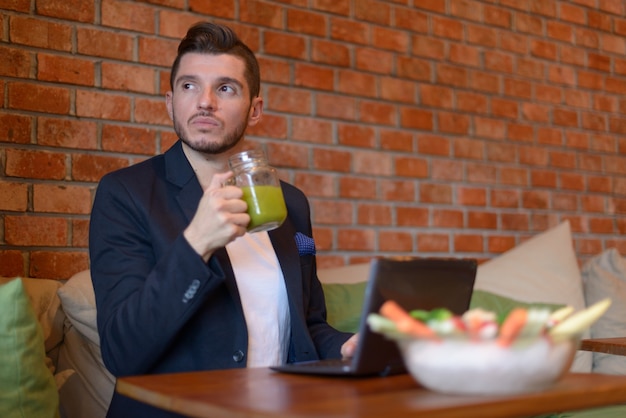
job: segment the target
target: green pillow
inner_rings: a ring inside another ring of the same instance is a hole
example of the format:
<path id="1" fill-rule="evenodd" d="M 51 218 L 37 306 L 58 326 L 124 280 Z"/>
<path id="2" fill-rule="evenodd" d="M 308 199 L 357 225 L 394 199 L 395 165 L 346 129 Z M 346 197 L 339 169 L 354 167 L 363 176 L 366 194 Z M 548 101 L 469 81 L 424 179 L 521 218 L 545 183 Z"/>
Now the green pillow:
<path id="1" fill-rule="evenodd" d="M 514 299 L 486 291 L 474 289 L 470 304 L 470 309 L 476 308 L 480 308 L 497 313 L 496 314 L 498 319 L 501 320 L 506 317 L 511 310 L 517 307 L 525 308 L 527 309 L 531 307 L 544 308 L 554 311 L 564 306 L 564 305 L 536 302 L 530 303 L 518 301 Z"/>
<path id="2" fill-rule="evenodd" d="M 364 300 L 365 290 L 367 282 L 362 282 L 346 284 L 340 283 L 330 283 L 322 284 L 326 300 L 327 316 L 327 320 L 329 324 L 338 330 L 346 332 L 357 332 L 358 330 Z"/>
<path id="3" fill-rule="evenodd" d="M 0 416 L 4 418 L 49 418 L 58 417 L 58 410 L 59 400 L 54 378 L 45 363 L 45 352 L 43 334 L 23 285 L 22 279 L 14 279 L 0 286 Z"/>

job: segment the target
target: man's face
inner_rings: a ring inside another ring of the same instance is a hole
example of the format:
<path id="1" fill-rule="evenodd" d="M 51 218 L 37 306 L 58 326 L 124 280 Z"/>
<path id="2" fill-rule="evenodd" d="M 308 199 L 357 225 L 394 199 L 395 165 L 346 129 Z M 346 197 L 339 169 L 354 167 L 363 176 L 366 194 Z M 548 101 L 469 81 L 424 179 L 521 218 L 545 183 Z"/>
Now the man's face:
<path id="1" fill-rule="evenodd" d="M 219 154 L 227 151 L 237 144 L 242 137 L 248 125 L 255 125 L 261 117 L 262 109 L 262 99 L 257 97 L 250 100 L 249 89 L 244 76 L 245 66 L 243 60 L 235 56 L 224 54 L 217 55 L 196 53 L 188 53 L 181 57 L 179 68 L 173 86 L 173 91 L 166 94 L 166 105 L 176 133 L 191 149 L 208 154 Z"/>

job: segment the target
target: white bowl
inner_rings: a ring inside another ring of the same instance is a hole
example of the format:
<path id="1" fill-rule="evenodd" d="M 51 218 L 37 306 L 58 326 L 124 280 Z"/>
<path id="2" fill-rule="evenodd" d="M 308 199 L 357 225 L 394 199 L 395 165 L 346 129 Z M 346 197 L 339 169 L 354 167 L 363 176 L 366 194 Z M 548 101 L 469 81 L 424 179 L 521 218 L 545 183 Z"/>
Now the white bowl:
<path id="1" fill-rule="evenodd" d="M 502 347 L 494 341 L 475 341 L 456 339 L 445 339 L 441 341 L 435 341 L 419 339 L 401 339 L 397 341 L 402 352 L 406 367 L 414 378 L 425 387 L 436 391 L 453 394 L 510 394 L 542 390 L 557 381 L 570 368 L 580 340 L 569 340 L 553 343 L 547 338 L 540 337 L 529 341 L 516 342 L 512 347 Z"/>

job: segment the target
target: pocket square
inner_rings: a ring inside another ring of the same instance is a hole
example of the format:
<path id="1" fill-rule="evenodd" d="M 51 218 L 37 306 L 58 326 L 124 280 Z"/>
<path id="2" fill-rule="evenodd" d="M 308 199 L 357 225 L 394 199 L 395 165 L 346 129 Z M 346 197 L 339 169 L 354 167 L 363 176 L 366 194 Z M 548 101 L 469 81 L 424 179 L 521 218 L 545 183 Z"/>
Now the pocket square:
<path id="1" fill-rule="evenodd" d="M 298 250 L 300 256 L 307 255 L 315 255 L 316 253 L 315 243 L 313 239 L 298 231 L 294 236 Z"/>

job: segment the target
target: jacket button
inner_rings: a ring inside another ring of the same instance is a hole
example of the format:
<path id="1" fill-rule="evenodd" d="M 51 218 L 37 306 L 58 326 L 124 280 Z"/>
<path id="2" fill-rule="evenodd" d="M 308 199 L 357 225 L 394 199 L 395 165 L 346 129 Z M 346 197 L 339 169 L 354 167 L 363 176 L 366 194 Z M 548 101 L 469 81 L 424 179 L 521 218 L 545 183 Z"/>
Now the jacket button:
<path id="1" fill-rule="evenodd" d="M 241 362 L 244 358 L 244 353 L 240 350 L 238 350 L 234 352 L 233 356 L 233 360 L 236 362 Z"/>

